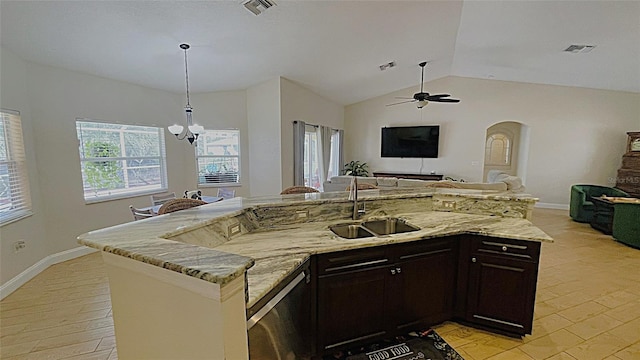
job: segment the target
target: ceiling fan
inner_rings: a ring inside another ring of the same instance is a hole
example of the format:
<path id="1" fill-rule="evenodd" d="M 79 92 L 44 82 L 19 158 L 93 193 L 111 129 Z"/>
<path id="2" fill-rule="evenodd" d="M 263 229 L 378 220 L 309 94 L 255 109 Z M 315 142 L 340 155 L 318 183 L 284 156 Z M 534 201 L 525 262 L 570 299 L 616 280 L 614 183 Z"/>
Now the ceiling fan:
<path id="1" fill-rule="evenodd" d="M 385 106 L 389 106 L 413 102 L 417 102 L 417 107 L 420 109 L 427 105 L 429 101 L 434 102 L 440 102 L 457 103 L 461 101 L 458 99 L 453 99 L 447 98 L 452 95 L 446 94 L 436 94 L 432 95 L 423 91 L 424 73 L 424 69 L 427 63 L 428 62 L 423 62 L 418 65 L 422 68 L 421 75 L 420 92 L 414 94 L 412 98 L 402 97 L 395 97 L 398 99 L 407 99 L 406 101 L 402 101 L 397 103 L 388 104 Z"/>

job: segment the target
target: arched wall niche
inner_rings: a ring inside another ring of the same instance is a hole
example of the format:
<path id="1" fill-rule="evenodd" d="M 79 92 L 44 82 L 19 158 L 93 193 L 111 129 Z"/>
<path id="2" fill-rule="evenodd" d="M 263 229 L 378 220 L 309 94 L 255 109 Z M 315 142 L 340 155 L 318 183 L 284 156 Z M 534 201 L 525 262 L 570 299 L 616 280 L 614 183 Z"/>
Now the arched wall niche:
<path id="1" fill-rule="evenodd" d="M 500 170 L 511 175 L 520 177 L 524 183 L 526 176 L 526 171 L 528 158 L 529 138 L 529 128 L 526 124 L 515 121 L 503 121 L 494 124 L 487 128 L 485 139 L 485 153 L 483 167 L 483 180 L 487 181 L 487 175 L 490 170 Z"/>

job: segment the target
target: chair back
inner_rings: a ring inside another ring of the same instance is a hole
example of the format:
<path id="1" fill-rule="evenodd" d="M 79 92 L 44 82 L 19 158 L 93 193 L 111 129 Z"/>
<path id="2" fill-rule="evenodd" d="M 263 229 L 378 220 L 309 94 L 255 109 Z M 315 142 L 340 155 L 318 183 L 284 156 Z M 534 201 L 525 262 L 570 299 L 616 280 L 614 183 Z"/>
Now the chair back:
<path id="1" fill-rule="evenodd" d="M 318 193 L 319 191 L 317 189 L 305 186 L 293 186 L 285 189 L 279 194 L 283 195 L 290 194 L 313 193 Z"/>
<path id="2" fill-rule="evenodd" d="M 147 209 L 140 209 L 136 208 L 131 205 L 129 207 L 131 211 L 134 218 L 134 221 L 139 220 L 140 220 L 152 217 L 153 215 L 151 208 Z"/>
<path id="3" fill-rule="evenodd" d="M 224 188 L 219 188 L 217 192 L 217 197 L 222 197 L 220 198 L 227 199 L 234 198 L 235 196 L 235 190 Z"/>
<path id="4" fill-rule="evenodd" d="M 162 205 L 166 202 L 173 199 L 176 199 L 176 195 L 175 192 L 171 192 L 173 193 L 157 194 L 152 194 L 151 197 L 152 206 Z"/>
<path id="5" fill-rule="evenodd" d="M 177 199 L 169 200 L 162 205 L 158 211 L 158 215 L 160 215 L 173 212 L 203 205 L 208 204 L 202 200 L 192 199 L 179 198 Z"/>
<path id="6" fill-rule="evenodd" d="M 202 195 L 201 190 L 188 190 L 184 192 L 184 194 L 183 198 L 189 198 L 193 199 L 202 200 Z"/>

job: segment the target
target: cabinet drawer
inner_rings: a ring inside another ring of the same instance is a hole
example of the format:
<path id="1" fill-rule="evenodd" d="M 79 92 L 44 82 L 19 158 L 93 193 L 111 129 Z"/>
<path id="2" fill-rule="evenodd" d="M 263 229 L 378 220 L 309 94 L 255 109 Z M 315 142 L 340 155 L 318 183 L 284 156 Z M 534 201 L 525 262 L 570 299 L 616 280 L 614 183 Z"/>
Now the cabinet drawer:
<path id="1" fill-rule="evenodd" d="M 318 255 L 317 261 L 318 271 L 318 275 L 322 275 L 333 274 L 350 271 L 377 266 L 386 265 L 391 263 L 387 253 L 386 247 L 371 247 L 373 248 L 350 250 Z"/>
<path id="2" fill-rule="evenodd" d="M 478 253 L 509 256 L 515 259 L 526 260 L 538 262 L 540 251 L 540 243 L 538 242 L 499 238 L 496 238 L 481 236 L 466 237 L 471 243 L 470 249 L 472 253 Z"/>
<path id="3" fill-rule="evenodd" d="M 446 237 L 442 238 L 428 239 L 399 244 L 391 246 L 391 255 L 394 261 L 401 261 L 412 260 L 437 255 L 443 253 L 454 253 L 457 248 L 457 237 Z"/>

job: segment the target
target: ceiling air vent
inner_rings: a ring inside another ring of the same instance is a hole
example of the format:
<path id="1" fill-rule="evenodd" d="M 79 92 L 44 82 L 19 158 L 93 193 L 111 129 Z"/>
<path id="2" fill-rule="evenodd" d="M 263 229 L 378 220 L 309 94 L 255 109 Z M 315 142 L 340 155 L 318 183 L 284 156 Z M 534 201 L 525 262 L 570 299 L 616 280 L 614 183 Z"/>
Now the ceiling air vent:
<path id="1" fill-rule="evenodd" d="M 565 52 L 576 53 L 587 53 L 594 49 L 596 45 L 571 45 L 564 50 Z"/>
<path id="2" fill-rule="evenodd" d="M 394 61 L 393 61 L 380 65 L 379 66 L 380 70 L 383 71 L 396 66 L 396 62 Z"/>
<path id="3" fill-rule="evenodd" d="M 243 3 L 243 6 L 254 14 L 259 15 L 267 9 L 271 7 L 276 5 L 276 3 L 270 0 L 248 0 Z"/>

